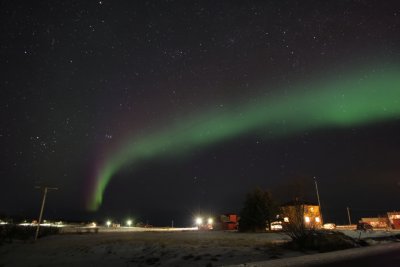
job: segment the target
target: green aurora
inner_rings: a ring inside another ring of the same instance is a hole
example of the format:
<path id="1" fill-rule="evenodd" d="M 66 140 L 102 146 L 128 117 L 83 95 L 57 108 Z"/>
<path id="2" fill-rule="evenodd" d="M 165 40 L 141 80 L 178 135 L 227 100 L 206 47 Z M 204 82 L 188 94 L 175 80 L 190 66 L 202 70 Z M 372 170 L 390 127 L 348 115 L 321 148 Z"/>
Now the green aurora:
<path id="1" fill-rule="evenodd" d="M 206 147 L 219 142 L 223 142 L 244 134 L 261 133 L 268 138 L 274 138 L 322 128 L 335 127 L 349 127 L 383 121 L 399 119 L 400 115 L 400 71 L 394 67 L 389 71 L 360 72 L 349 74 L 336 80 L 317 82 L 310 84 L 300 84 L 295 88 L 291 88 L 288 93 L 259 98 L 251 103 L 241 104 L 229 109 L 225 108 L 187 117 L 179 122 L 171 124 L 167 129 L 140 137 L 135 137 L 127 140 L 114 149 L 99 166 L 91 184 L 87 207 L 91 211 L 97 210 L 102 202 L 104 192 L 112 177 L 125 166 L 133 164 L 140 164 L 141 160 L 164 156 L 183 156 L 195 148 Z M 285 90 L 276 90 L 277 93 Z"/>

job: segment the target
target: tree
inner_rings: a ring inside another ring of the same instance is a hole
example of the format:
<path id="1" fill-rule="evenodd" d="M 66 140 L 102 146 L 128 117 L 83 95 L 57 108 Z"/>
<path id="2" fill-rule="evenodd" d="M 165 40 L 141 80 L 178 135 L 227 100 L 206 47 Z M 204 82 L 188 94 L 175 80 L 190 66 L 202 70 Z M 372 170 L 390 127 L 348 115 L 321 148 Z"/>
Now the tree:
<path id="1" fill-rule="evenodd" d="M 278 207 L 272 197 L 270 193 L 259 188 L 256 188 L 254 191 L 247 193 L 243 208 L 240 214 L 239 231 L 256 232 L 264 232 L 266 228 L 267 223 L 271 231 L 271 223 L 274 219 L 278 213 Z"/>
<path id="2" fill-rule="evenodd" d="M 283 223 L 283 230 L 293 241 L 298 242 L 304 242 L 308 235 L 308 230 L 304 222 L 304 205 L 302 204 L 296 199 L 293 206 L 291 206 L 284 208 L 284 212 L 288 219 L 288 222 Z"/>

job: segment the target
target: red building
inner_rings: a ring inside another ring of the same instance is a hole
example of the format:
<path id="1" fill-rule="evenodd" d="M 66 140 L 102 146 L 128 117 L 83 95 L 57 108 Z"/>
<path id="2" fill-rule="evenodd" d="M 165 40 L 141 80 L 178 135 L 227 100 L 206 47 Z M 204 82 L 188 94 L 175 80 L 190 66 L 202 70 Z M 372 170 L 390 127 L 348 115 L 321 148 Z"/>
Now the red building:
<path id="1" fill-rule="evenodd" d="M 390 223 L 392 228 L 395 229 L 400 229 L 400 212 L 398 211 L 396 212 L 389 212 L 387 213 L 388 217 Z"/>
<path id="2" fill-rule="evenodd" d="M 225 215 L 221 215 L 220 219 L 221 221 L 222 229 L 225 230 L 237 230 L 238 228 L 238 222 L 239 218 L 237 214 L 223 214 Z"/>

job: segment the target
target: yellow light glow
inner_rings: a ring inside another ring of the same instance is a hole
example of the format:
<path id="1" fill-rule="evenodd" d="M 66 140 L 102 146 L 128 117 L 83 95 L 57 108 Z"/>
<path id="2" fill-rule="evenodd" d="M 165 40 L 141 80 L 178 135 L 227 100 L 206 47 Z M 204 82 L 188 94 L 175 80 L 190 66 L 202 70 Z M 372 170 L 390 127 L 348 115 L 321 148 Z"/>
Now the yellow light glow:
<path id="1" fill-rule="evenodd" d="M 310 217 L 306 216 L 305 217 L 305 222 L 308 223 L 310 222 Z"/>
<path id="2" fill-rule="evenodd" d="M 196 221 L 196 225 L 200 225 L 203 224 L 203 219 L 201 217 L 197 217 L 199 218 L 196 218 L 195 223 Z"/>
<path id="3" fill-rule="evenodd" d="M 288 217 L 284 217 L 284 222 L 289 222 L 289 218 Z"/>
<path id="4" fill-rule="evenodd" d="M 132 223 L 132 220 L 129 219 L 129 221 L 128 219 L 126 223 L 128 227 L 131 227 Z"/>
<path id="5" fill-rule="evenodd" d="M 111 221 L 109 219 L 106 223 L 107 227 L 110 227 L 111 223 Z"/>
<path id="6" fill-rule="evenodd" d="M 213 224 L 213 218 L 208 218 L 208 224 Z"/>
<path id="7" fill-rule="evenodd" d="M 315 220 L 318 224 L 320 222 L 320 218 L 318 217 L 316 217 Z"/>

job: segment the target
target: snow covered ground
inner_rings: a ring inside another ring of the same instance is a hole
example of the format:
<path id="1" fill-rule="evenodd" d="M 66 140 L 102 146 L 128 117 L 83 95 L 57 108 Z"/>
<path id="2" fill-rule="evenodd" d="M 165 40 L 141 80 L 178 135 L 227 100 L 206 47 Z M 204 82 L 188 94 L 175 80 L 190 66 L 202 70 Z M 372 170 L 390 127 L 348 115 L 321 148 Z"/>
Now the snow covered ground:
<path id="1" fill-rule="evenodd" d="M 260 261 L 304 255 L 302 253 L 282 249 L 278 244 L 290 239 L 282 233 L 269 233 L 257 234 L 214 231 L 179 231 L 175 232 L 167 231 L 149 231 L 143 232 L 137 229 L 130 231 L 123 231 L 117 232 L 113 231 L 84 234 L 67 234 L 51 236 L 40 239 L 35 243 L 29 242 L 19 242 L 15 241 L 11 244 L 0 245 L 0 266 L 105 266 L 218 266 Z M 363 237 L 388 234 L 383 231 L 379 233 L 362 233 Z M 358 238 L 358 232 L 353 231 L 348 234 Z"/>
<path id="2" fill-rule="evenodd" d="M 247 234 L 217 231 L 213 232 L 194 231 L 172 232 L 145 232 L 134 231 L 130 232 L 103 232 L 87 234 L 70 234 L 51 236 L 40 239 L 35 243 L 26 243 L 18 242 L 0 247 L 0 266 L 116 266 L 185 266 L 189 265 L 196 266 L 216 266 L 224 264 L 236 264 L 248 261 L 257 261 L 280 256 L 282 252 L 277 248 L 276 243 L 289 239 L 285 235 L 277 233 L 267 234 Z"/>
<path id="3" fill-rule="evenodd" d="M 398 234 L 400 234 L 400 230 L 394 230 L 391 229 L 387 230 L 371 230 L 367 231 L 353 230 L 337 230 L 353 238 L 359 238 L 363 239 L 368 238 L 382 237 L 386 237 Z"/>

